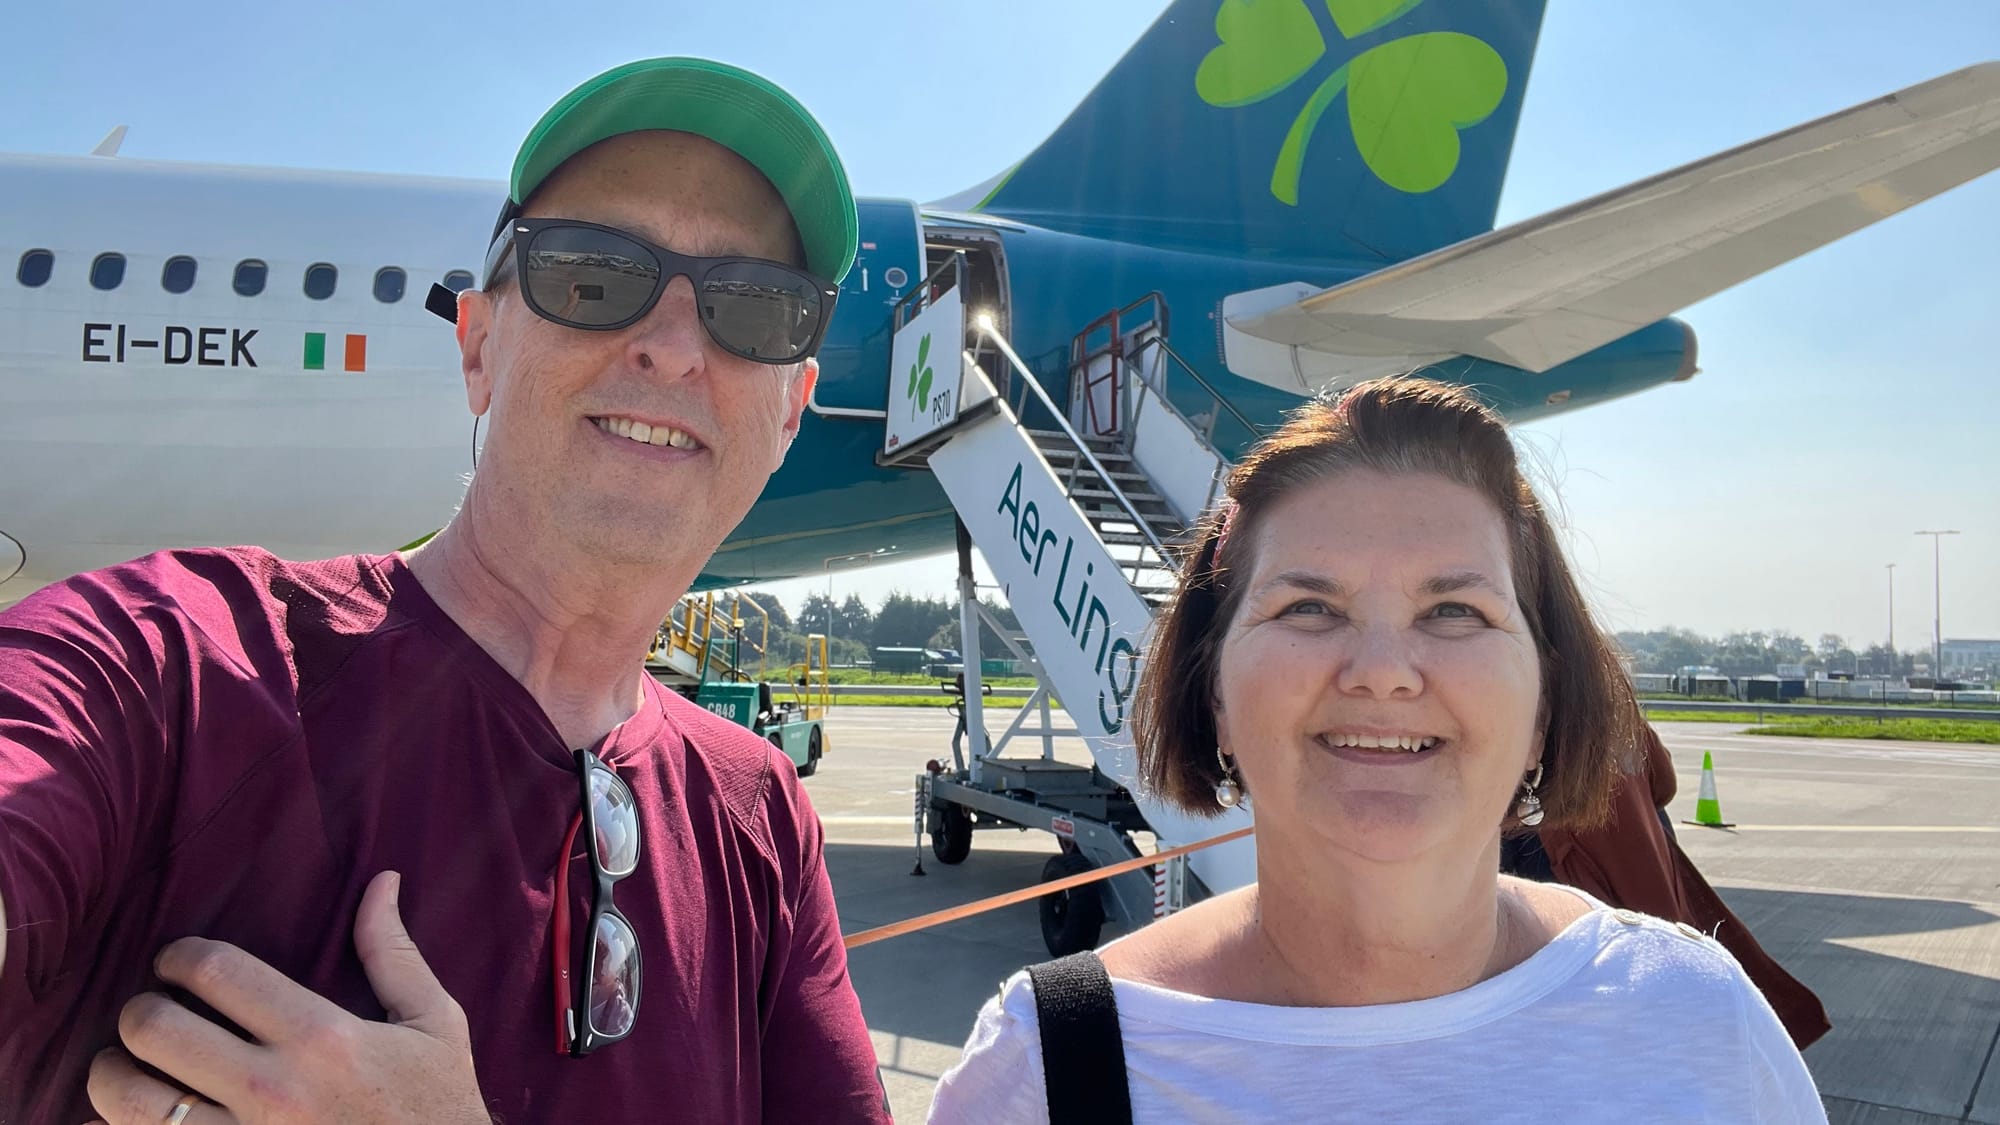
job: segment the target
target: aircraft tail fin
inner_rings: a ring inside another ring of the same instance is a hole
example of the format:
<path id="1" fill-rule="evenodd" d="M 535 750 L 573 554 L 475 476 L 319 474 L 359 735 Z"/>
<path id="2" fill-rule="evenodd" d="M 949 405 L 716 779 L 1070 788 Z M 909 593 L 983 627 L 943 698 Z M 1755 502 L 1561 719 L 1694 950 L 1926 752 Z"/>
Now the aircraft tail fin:
<path id="1" fill-rule="evenodd" d="M 116 156 L 128 132 L 128 125 L 117 125 L 93 149 L 89 155 L 109 157 Z"/>
<path id="2" fill-rule="evenodd" d="M 1176 0 L 1050 138 L 997 182 L 939 204 L 1017 219 L 1050 229 L 1174 248 L 1292 261 L 1400 260 L 1491 230 L 1546 0 Z"/>

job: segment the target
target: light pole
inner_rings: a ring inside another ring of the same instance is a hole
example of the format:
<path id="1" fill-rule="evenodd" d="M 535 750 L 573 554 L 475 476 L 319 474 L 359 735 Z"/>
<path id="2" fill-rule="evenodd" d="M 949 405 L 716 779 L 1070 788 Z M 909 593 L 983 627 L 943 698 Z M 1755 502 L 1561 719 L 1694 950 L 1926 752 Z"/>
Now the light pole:
<path id="1" fill-rule="evenodd" d="M 1934 655 L 1932 669 L 1932 684 L 1935 692 L 1937 682 L 1942 678 L 1941 655 L 1941 536 L 1961 534 L 1956 530 L 1916 531 L 1919 536 L 1928 535 L 1933 538 L 1934 548 Z"/>
<path id="2" fill-rule="evenodd" d="M 1894 637 L 1894 571 L 1897 564 L 1891 563 L 1887 565 L 1889 588 L 1888 617 L 1888 645 L 1890 666 L 1884 673 L 1885 680 L 1894 673 L 1897 664 Z"/>

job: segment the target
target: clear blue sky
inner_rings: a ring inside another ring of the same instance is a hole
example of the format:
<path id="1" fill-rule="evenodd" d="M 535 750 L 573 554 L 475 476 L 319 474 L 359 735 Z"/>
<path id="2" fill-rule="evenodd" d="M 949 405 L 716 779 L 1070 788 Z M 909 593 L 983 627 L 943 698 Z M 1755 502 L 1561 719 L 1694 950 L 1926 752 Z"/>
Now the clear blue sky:
<path id="1" fill-rule="evenodd" d="M 823 119 L 862 193 L 932 199 L 982 180 L 1037 145 L 1163 7 L 1157 2 L 1010 0 L 1006 3 L 595 3 L 561 16 L 532 5 L 39 3 L 9 16 L 9 64 L 0 70 L 0 150 L 84 153 L 117 123 L 132 126 L 125 154 L 155 158 L 501 178 L 526 127 L 570 85 L 608 66 L 649 54 L 708 54 L 759 70 L 792 90 Z M 1990 330 L 2000 295 L 2000 176 L 1990 176 L 1686 311 L 1701 337 L 1702 376 L 1521 431 L 1522 440 L 1551 466 L 1571 524 L 1578 561 L 1607 620 L 1617 627 L 1778 628 L 1878 641 L 1887 629 L 1886 563 L 1896 563 L 1899 647 L 1927 642 L 1932 598 L 1930 546 L 1916 528 L 1962 528 L 1944 547 L 1946 634 L 2000 637 L 2000 344 Z M 1552 0 L 1531 80 L 1501 220 L 1516 220 L 2000 53 L 2000 5 L 1990 0 L 1914 0 L 1898 5 L 1831 0 L 1680 0 L 1671 6 Z M 836 593 L 946 592 L 951 564 L 937 559 L 836 576 Z M 780 587 L 794 604 L 817 580 Z"/>

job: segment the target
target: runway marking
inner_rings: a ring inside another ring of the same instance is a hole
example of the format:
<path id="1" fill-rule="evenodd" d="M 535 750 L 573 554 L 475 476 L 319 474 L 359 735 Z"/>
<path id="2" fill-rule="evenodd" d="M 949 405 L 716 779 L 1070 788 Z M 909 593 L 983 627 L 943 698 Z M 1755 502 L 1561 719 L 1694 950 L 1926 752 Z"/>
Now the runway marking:
<path id="1" fill-rule="evenodd" d="M 2000 834 L 2000 826 L 1906 825 L 1879 825 L 1857 824 L 1819 825 L 1739 825 L 1731 826 L 1738 831 L 1765 832 L 1856 832 L 1953 834 L 1958 833 L 1985 834 Z"/>
<path id="2" fill-rule="evenodd" d="M 1862 740 L 1825 740 L 1773 738 L 1769 737 L 1704 735 L 1698 737 L 1668 738 L 1668 748 L 1676 753 L 1698 753 L 1706 749 L 1718 753 L 1745 753 L 1828 759 L 1842 758 L 1972 767 L 1985 769 L 2000 768 L 2000 752 L 1972 743 L 1962 749 L 1944 744 L 1903 745 Z"/>
<path id="3" fill-rule="evenodd" d="M 1825 778 L 1850 778 L 1877 781 L 1887 778 L 1896 781 L 1942 781 L 1988 785 L 2000 784 L 2000 777 L 1977 774 L 1909 773 L 1883 770 L 1840 770 L 1811 767 L 1784 769 L 1767 766 L 1747 766 L 1731 763 L 1726 772 L 1730 776 L 1750 775 L 1766 778 L 1820 779 Z M 1677 768 L 1677 774 L 1685 785 L 1698 785 L 1699 769 L 1688 770 Z M 1717 773 L 1719 780 L 1726 771 L 1718 765 Z"/>
<path id="4" fill-rule="evenodd" d="M 914 825 L 914 815 L 910 813 L 899 815 L 841 814 L 821 816 L 822 825 L 833 827 L 845 826 L 853 827 L 899 826 L 908 828 Z"/>

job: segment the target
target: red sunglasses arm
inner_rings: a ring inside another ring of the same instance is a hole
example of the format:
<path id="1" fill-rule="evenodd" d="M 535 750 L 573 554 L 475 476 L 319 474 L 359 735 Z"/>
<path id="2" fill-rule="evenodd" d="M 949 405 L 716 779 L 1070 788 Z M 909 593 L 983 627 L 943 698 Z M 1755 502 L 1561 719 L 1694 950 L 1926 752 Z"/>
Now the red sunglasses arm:
<path id="1" fill-rule="evenodd" d="M 569 898 L 569 870 L 576 839 L 582 823 L 582 814 L 579 810 L 569 827 L 562 849 L 557 872 L 553 905 L 553 952 L 554 1006 L 558 1054 L 570 1054 L 574 990 L 571 984 L 571 912 Z"/>

